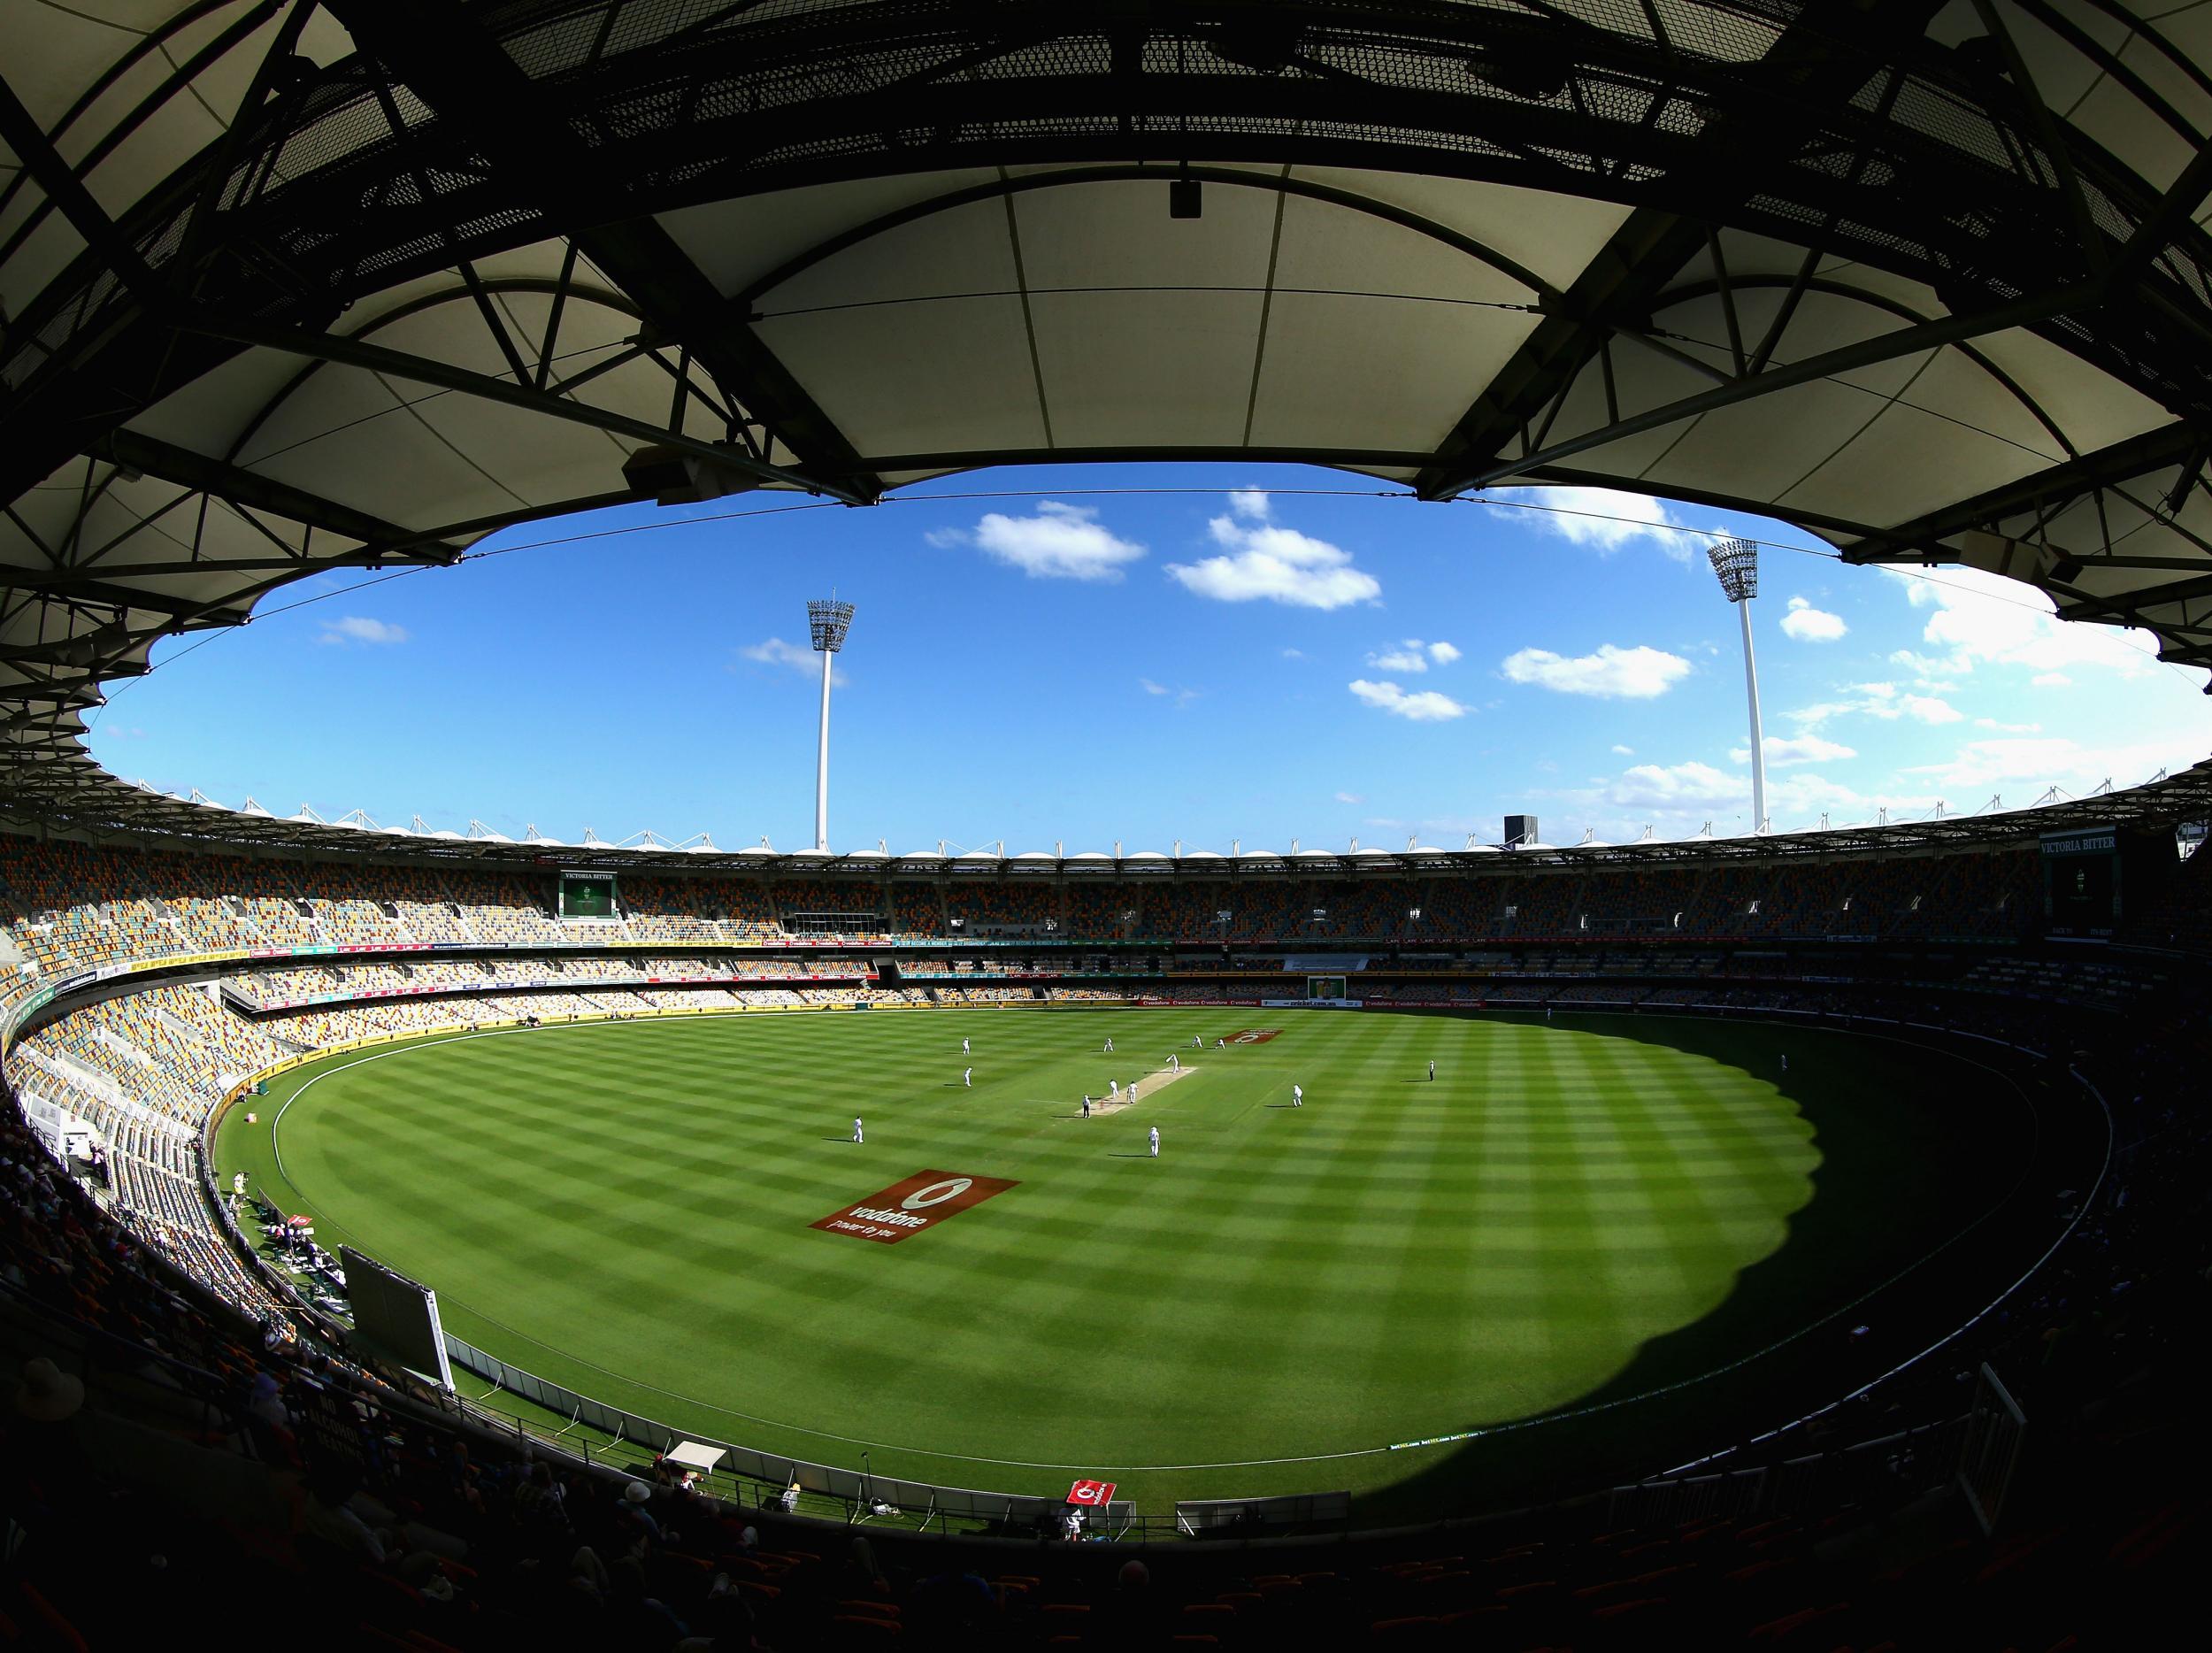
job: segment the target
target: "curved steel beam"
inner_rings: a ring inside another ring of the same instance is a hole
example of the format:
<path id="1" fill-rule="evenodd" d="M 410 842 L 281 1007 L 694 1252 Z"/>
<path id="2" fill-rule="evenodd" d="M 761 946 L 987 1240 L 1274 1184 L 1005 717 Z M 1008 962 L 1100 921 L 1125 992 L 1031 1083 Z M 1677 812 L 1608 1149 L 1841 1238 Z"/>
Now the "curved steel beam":
<path id="1" fill-rule="evenodd" d="M 244 320 L 209 317 L 187 319 L 185 330 L 238 345 L 269 350 L 311 360 L 334 363 L 429 385 L 633 439 L 641 444 L 673 449 L 761 483 L 779 484 L 856 504 L 866 501 L 849 488 L 759 461 L 734 448 L 704 442 L 684 433 L 484 374 L 341 335 L 313 333 Z"/>
<path id="2" fill-rule="evenodd" d="M 1939 319 L 1888 296 L 1828 278 L 1815 277 L 1801 281 L 1793 278 L 1760 275 L 1731 277 L 1725 286 L 1737 291 L 1785 288 L 1847 298 L 1913 324 L 1924 325 Z M 2043 407 L 1970 340 L 1958 340 L 1949 346 L 1977 365 L 2004 389 L 2044 427 L 2064 454 L 2072 457 L 2079 451 Z M 1663 292 L 1655 310 L 1701 297 L 1722 295 L 1723 284 L 1715 279 Z"/>
<path id="3" fill-rule="evenodd" d="M 752 305 L 765 294 L 830 258 L 902 226 L 968 205 L 1035 191 L 1099 183 L 1141 181 L 1166 184 L 1180 177 L 1231 188 L 1247 188 L 1324 203 L 1386 221 L 1440 243 L 1496 271 L 1529 290 L 1546 306 L 1563 305 L 1565 296 L 1522 264 L 1477 239 L 1409 211 L 1331 186 L 1283 175 L 1208 165 L 1175 167 L 1123 165 L 1067 169 L 1010 177 L 955 191 L 885 213 L 818 242 L 750 282 L 732 296 L 732 302 Z"/>
<path id="4" fill-rule="evenodd" d="M 73 164 L 80 176 L 89 173 L 157 110 L 232 48 L 280 12 L 284 0 L 260 0 L 257 5 L 168 74 Z M 58 144 L 78 119 L 134 68 L 157 51 L 166 58 L 167 42 L 199 20 L 231 4 L 234 0 L 197 0 L 142 35 L 95 81 L 46 131 L 48 141 Z M 50 197 L 34 205 L 0 247 L 0 265 L 30 236 L 55 207 Z M 0 187 L 0 217 L 4 217 L 30 177 L 21 172 Z"/>
<path id="5" fill-rule="evenodd" d="M 1515 459 L 1494 461 L 1440 492 L 1485 487 L 1621 439 L 1801 384 L 1991 333 L 2008 330 L 2064 313 L 2099 297 L 2099 288 L 2070 288 L 1982 312 L 1956 315 L 1912 327 L 1779 367 L 1770 366 L 1756 376 L 1730 381 L 1713 389 L 1622 418 Z"/>
<path id="6" fill-rule="evenodd" d="M 492 295 L 512 292 L 595 303 L 635 320 L 641 319 L 636 308 L 625 296 L 609 289 L 555 282 L 537 278 L 500 278 L 479 281 L 480 289 Z M 473 302 L 473 295 L 465 284 L 419 296 L 376 316 L 343 337 L 364 339 L 392 324 L 455 302 Z M 226 450 L 225 458 L 234 460 L 261 427 L 280 406 L 331 363 L 318 358 L 303 366 L 260 406 Z M 548 386 L 546 394 L 558 394 L 558 385 Z"/>

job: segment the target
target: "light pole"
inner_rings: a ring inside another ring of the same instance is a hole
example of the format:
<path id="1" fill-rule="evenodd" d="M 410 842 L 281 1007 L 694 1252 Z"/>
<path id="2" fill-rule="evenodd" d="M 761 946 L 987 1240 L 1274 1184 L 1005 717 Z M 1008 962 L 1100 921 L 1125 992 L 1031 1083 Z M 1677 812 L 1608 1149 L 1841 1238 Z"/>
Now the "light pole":
<path id="1" fill-rule="evenodd" d="M 827 814 L 830 701 L 833 657 L 841 649 L 855 611 L 854 604 L 832 599 L 810 601 L 808 606 L 811 647 L 823 659 L 818 745 L 815 848 L 818 852 L 827 852 Z"/>
<path id="2" fill-rule="evenodd" d="M 1755 833 L 1763 834 L 1769 826 L 1764 797 L 1764 763 L 1762 727 L 1749 605 L 1757 593 L 1757 546 L 1742 539 L 1728 539 L 1711 545 L 1708 555 L 1729 601 L 1739 608 L 1747 692 Z"/>

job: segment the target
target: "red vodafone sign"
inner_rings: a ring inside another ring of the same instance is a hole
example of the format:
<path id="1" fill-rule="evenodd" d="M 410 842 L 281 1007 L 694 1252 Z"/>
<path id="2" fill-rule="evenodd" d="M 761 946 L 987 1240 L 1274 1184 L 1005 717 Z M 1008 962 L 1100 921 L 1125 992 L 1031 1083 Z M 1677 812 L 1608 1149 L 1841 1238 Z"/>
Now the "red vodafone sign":
<path id="1" fill-rule="evenodd" d="M 1017 1185 L 1016 1181 L 932 1169 L 918 1172 L 878 1193 L 809 1225 L 816 1229 L 887 1244 L 899 1242 Z"/>
<path id="2" fill-rule="evenodd" d="M 1111 1500 L 1118 1484 L 1087 1479 L 1075 1480 L 1066 1499 L 1067 1503 L 1103 1509 Z"/>

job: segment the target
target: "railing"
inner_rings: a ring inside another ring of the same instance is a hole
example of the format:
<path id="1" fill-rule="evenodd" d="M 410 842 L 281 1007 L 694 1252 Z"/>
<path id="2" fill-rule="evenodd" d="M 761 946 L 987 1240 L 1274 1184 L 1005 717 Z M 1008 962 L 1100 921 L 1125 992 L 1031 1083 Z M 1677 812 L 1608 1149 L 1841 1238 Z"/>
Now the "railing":
<path id="1" fill-rule="evenodd" d="M 726 1454 L 718 1473 L 728 1477 L 742 1503 L 749 1489 L 763 1506 L 791 1489 L 840 1506 L 849 1520 L 895 1518 L 926 1531 L 933 1524 L 949 1532 L 954 1523 L 1014 1532 L 1056 1531 L 1067 1505 L 1063 1498 L 954 1488 L 814 1463 L 679 1432 L 664 1424 L 588 1396 L 492 1356 L 448 1332 L 444 1340 L 449 1363 L 546 1411 L 571 1419 L 557 1439 L 581 1427 L 622 1446 L 657 1457 L 688 1440 L 719 1448 Z M 1110 1534 L 1130 1529 L 1138 1520 L 1133 1504 L 1118 1501 L 1098 1513 L 1100 1524 Z"/>
<path id="2" fill-rule="evenodd" d="M 1812 1511 L 1900 1500 L 1946 1487 L 1958 1475 L 1969 1439 L 1970 1418 L 1962 1416 L 1830 1450 L 1807 1454 L 1779 1462 L 1701 1475 L 1663 1479 L 1617 1487 L 1607 1505 L 1609 1524 L 1621 1528 L 1661 1528 L 1712 1518 L 1762 1519 Z"/>

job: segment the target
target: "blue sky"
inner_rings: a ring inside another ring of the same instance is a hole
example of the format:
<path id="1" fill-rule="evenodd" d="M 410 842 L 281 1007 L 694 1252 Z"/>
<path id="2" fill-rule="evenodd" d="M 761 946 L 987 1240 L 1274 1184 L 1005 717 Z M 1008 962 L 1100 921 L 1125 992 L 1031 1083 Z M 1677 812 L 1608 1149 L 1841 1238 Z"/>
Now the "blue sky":
<path id="1" fill-rule="evenodd" d="M 1500 494 L 1514 505 L 1417 504 L 1366 480 L 1301 467 L 1029 469 L 944 479 L 875 509 L 805 508 L 768 494 L 673 511 L 641 506 L 509 532 L 462 566 L 379 581 L 331 575 L 273 598 L 251 627 L 198 647 L 174 642 L 98 715 L 92 749 L 116 773 L 222 801 L 432 826 L 619 840 L 639 831 L 795 849 L 811 842 L 816 696 L 803 604 L 833 588 L 858 605 L 833 712 L 832 847 L 1045 849 L 1304 848 L 1495 841 L 1504 811 L 1535 811 L 1549 842 L 1744 831 L 1752 824 L 1738 627 L 1703 556 L 1709 529 L 1772 541 L 1755 607 L 1775 828 L 1981 807 L 2138 781 L 2212 752 L 2212 710 L 2197 675 L 2156 663 L 2146 638 L 2054 622 L 2027 588 L 1953 569 L 1924 580 L 1838 564 L 1787 526 L 1631 496 L 1548 488 Z"/>

